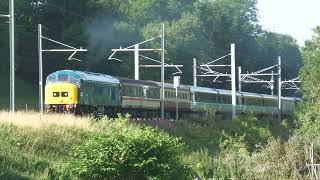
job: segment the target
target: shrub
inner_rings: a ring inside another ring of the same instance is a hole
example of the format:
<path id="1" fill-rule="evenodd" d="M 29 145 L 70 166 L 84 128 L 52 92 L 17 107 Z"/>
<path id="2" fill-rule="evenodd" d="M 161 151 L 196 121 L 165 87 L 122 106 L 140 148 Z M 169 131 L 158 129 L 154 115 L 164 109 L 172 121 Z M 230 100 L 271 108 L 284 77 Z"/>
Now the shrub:
<path id="1" fill-rule="evenodd" d="M 248 159 L 247 164 L 246 177 L 250 179 L 303 179 L 307 178 L 306 175 L 307 168 L 306 167 L 306 146 L 309 139 L 303 136 L 299 136 L 295 135 L 286 142 L 278 139 L 271 139 L 267 145 L 256 152 Z"/>
<path id="2" fill-rule="evenodd" d="M 235 152 L 231 152 L 228 150 L 223 150 L 217 155 L 213 156 L 209 154 L 207 150 L 203 149 L 191 152 L 190 154 L 185 155 L 184 160 L 191 165 L 191 166 L 196 173 L 199 178 L 204 179 L 245 179 L 244 172 L 244 168 L 243 163 L 248 156 L 242 156 Z"/>
<path id="3" fill-rule="evenodd" d="M 261 124 L 258 120 L 252 113 L 248 115 L 238 117 L 230 123 L 230 126 L 224 130 L 221 131 L 220 148 L 223 149 L 229 149 L 245 153 L 253 152 L 257 145 L 266 144 L 269 138 L 272 137 L 272 132 L 267 128 L 265 124 Z"/>
<path id="4" fill-rule="evenodd" d="M 73 159 L 69 162 L 61 165 L 59 171 L 56 175 L 61 178 L 88 179 L 183 179 L 192 173 L 190 169 L 182 163 L 183 145 L 178 138 L 174 138 L 165 133 L 159 131 L 150 127 L 146 127 L 139 125 L 130 124 L 125 118 L 120 118 L 115 121 L 105 121 L 101 128 L 105 131 L 95 133 L 88 139 L 84 145 L 76 147 L 72 155 Z"/>

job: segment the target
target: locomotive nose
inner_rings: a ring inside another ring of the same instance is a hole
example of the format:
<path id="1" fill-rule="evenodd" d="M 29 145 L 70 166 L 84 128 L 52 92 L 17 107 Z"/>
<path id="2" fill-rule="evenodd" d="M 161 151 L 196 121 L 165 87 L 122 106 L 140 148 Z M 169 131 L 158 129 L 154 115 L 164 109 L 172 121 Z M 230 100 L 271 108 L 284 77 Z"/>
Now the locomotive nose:
<path id="1" fill-rule="evenodd" d="M 76 104 L 78 103 L 77 100 L 78 100 L 77 93 L 78 90 L 76 85 L 71 83 L 59 82 L 55 83 L 52 83 L 46 86 L 45 91 L 45 104 L 52 105 L 64 105 L 68 104 L 68 105 L 72 104 Z"/>

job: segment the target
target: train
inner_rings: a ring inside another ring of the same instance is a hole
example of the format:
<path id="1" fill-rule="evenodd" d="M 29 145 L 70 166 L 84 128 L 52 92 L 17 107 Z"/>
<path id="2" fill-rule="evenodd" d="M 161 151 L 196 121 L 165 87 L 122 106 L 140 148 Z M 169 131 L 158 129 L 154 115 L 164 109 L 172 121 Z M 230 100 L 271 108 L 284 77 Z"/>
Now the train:
<path id="1" fill-rule="evenodd" d="M 116 77 L 104 74 L 90 72 L 71 70 L 59 70 L 48 75 L 46 79 L 45 92 L 45 106 L 46 112 L 57 112 L 70 113 L 82 115 L 94 113 L 113 117 L 120 113 L 129 113 L 132 117 L 143 118 L 154 118 L 159 117 L 161 104 L 161 83 L 149 80 L 135 80 L 127 78 Z M 173 84 L 164 83 L 164 105 L 166 118 L 174 117 L 176 109 L 176 101 L 178 101 L 178 107 L 181 115 L 192 113 L 204 113 L 208 111 L 213 111 L 220 114 L 227 114 L 232 111 L 232 104 L 231 91 L 227 90 L 185 85 L 179 85 L 177 98 Z M 245 92 L 236 92 L 237 104 L 236 109 L 237 113 L 243 113 L 250 112 L 263 115 L 277 114 L 278 110 L 278 97 L 270 95 Z M 300 99 L 293 97 L 282 97 L 282 115 L 288 115 L 292 114 Z"/>

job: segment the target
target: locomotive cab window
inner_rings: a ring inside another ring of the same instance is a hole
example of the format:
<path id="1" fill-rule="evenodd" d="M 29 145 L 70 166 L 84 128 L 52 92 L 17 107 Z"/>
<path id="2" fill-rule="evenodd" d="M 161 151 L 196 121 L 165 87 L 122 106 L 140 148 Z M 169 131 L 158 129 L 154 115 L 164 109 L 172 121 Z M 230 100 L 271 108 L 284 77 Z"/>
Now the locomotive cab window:
<path id="1" fill-rule="evenodd" d="M 59 74 L 58 77 L 58 81 L 68 81 L 68 75 L 66 74 Z"/>
<path id="2" fill-rule="evenodd" d="M 56 76 L 55 75 L 52 75 L 48 76 L 48 77 L 46 81 L 47 84 L 51 83 L 56 82 Z"/>

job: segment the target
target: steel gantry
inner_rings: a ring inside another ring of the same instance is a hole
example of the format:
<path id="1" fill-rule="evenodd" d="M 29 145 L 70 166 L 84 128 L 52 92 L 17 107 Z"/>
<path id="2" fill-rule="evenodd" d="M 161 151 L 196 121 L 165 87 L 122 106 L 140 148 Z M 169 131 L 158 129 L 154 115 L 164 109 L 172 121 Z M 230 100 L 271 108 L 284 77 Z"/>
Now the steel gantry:
<path id="1" fill-rule="evenodd" d="M 297 85 L 302 82 L 297 78 L 296 78 L 289 80 L 282 81 L 281 66 L 281 56 L 279 56 L 277 60 L 279 60 L 277 64 L 260 70 L 252 73 L 248 73 L 242 74 L 241 69 L 241 67 L 239 67 L 238 77 L 239 85 L 239 91 L 241 91 L 241 84 L 244 83 L 248 83 L 252 84 L 257 83 L 268 84 L 267 88 L 271 88 L 271 95 L 274 95 L 274 85 L 275 81 L 274 80 L 274 76 L 278 76 L 278 83 L 277 81 L 278 89 L 278 116 L 278 120 L 281 120 L 282 106 L 282 100 L 281 102 L 282 96 L 282 89 L 291 89 L 299 91 L 300 89 Z M 273 69 L 277 69 L 277 73 L 274 73 Z M 266 77 L 270 77 L 270 80 L 265 80 Z M 270 71 L 272 72 L 267 72 Z"/>
<path id="2" fill-rule="evenodd" d="M 75 54 L 78 52 L 87 52 L 87 49 L 83 49 L 82 47 L 78 48 L 76 48 L 66 44 L 60 42 L 49 38 L 42 35 L 42 26 L 40 23 L 38 26 L 38 45 L 39 65 L 39 105 L 40 111 L 42 114 L 44 110 L 43 95 L 43 60 L 42 56 L 43 52 L 70 52 L 72 53 L 68 58 L 67 60 L 72 60 L 81 61 L 80 59 L 74 58 Z M 65 47 L 65 49 L 42 49 L 43 47 L 42 43 L 42 39 L 49 41 L 53 43 L 58 44 Z"/>
<path id="3" fill-rule="evenodd" d="M 273 96 L 274 92 L 274 85 L 275 81 L 274 80 L 274 76 L 278 77 L 278 103 L 278 120 L 281 120 L 281 106 L 282 108 L 281 101 L 281 96 L 282 98 L 281 91 L 281 87 L 282 83 L 281 78 L 281 56 L 279 56 L 277 60 L 278 62 L 277 64 L 251 73 L 246 73 L 242 74 L 242 70 L 241 67 L 237 67 L 239 68 L 238 75 L 238 81 L 239 91 L 243 90 L 241 84 L 244 83 L 255 84 L 260 83 L 269 85 L 266 87 L 271 89 L 271 93 Z M 270 77 L 270 81 L 269 79 L 267 80 L 264 78 L 269 77 Z M 274 73 L 275 68 L 277 71 L 277 73 Z"/>
<path id="4" fill-rule="evenodd" d="M 271 95 L 275 94 L 274 93 L 274 82 L 275 84 L 274 76 L 277 76 L 278 74 L 279 73 L 274 73 L 273 69 L 276 69 L 279 65 L 277 64 L 272 66 L 271 66 L 252 73 L 246 72 L 247 73 L 242 73 L 242 69 L 240 65 L 238 68 L 238 88 L 240 93 L 242 90 L 242 83 L 253 84 L 266 84 L 268 89 L 270 88 L 271 90 Z M 267 77 L 270 77 L 268 81 L 268 79 L 266 80 L 265 78 Z M 271 71 L 272 72 L 267 72 L 267 71 Z"/>
<path id="5" fill-rule="evenodd" d="M 14 114 L 15 110 L 15 36 L 15 31 L 14 26 L 15 28 L 14 16 L 15 18 L 14 11 L 14 0 L 9 0 L 9 14 L 5 15 L 0 15 L 0 17 L 4 17 L 9 18 L 9 28 L 10 46 L 10 110 L 11 114 Z"/>
<path id="6" fill-rule="evenodd" d="M 114 60 L 123 62 L 122 61 L 122 60 L 113 56 L 115 56 L 117 52 L 134 52 L 134 76 L 135 80 L 139 80 L 140 78 L 140 68 L 161 68 L 161 97 L 160 95 L 161 103 L 161 119 L 164 119 L 164 95 L 165 97 L 164 88 L 164 74 L 165 68 L 173 68 L 177 69 L 177 72 L 172 74 L 180 74 L 183 72 L 179 69 L 184 65 L 180 65 L 168 64 L 164 62 L 165 58 L 165 28 L 163 23 L 161 27 L 161 31 L 160 35 L 141 42 L 127 47 L 126 48 L 112 49 L 111 50 L 113 53 L 109 56 L 108 60 Z M 160 37 L 161 43 L 161 48 L 157 49 L 153 48 L 148 49 L 144 48 L 140 48 L 140 45 L 159 39 Z M 154 52 L 156 51 L 160 51 L 161 53 L 161 59 L 160 61 L 143 55 L 140 55 L 140 52 Z M 158 64 L 141 65 L 140 62 L 140 57 L 141 57 L 147 60 L 157 63 Z"/>
<path id="7" fill-rule="evenodd" d="M 282 84 L 282 89 L 291 90 L 296 90 L 297 93 L 298 91 L 299 93 L 300 89 L 299 85 L 301 82 L 298 77 L 290 80 L 285 80 L 281 82 Z"/>
<path id="8" fill-rule="evenodd" d="M 227 77 L 231 79 L 232 102 L 232 117 L 235 118 L 236 116 L 236 76 L 235 49 L 236 51 L 234 42 L 232 45 L 231 43 L 230 53 L 227 54 L 223 56 L 208 63 L 197 66 L 197 64 L 196 59 L 193 59 L 193 85 L 197 87 L 197 77 L 214 77 L 214 78 L 213 82 L 217 82 L 220 77 Z M 215 64 L 228 57 L 230 57 L 230 64 Z M 215 69 L 220 67 L 227 67 L 231 69 L 224 72 L 220 72 Z M 197 74 L 197 69 L 199 69 L 203 71 L 201 74 Z"/>

